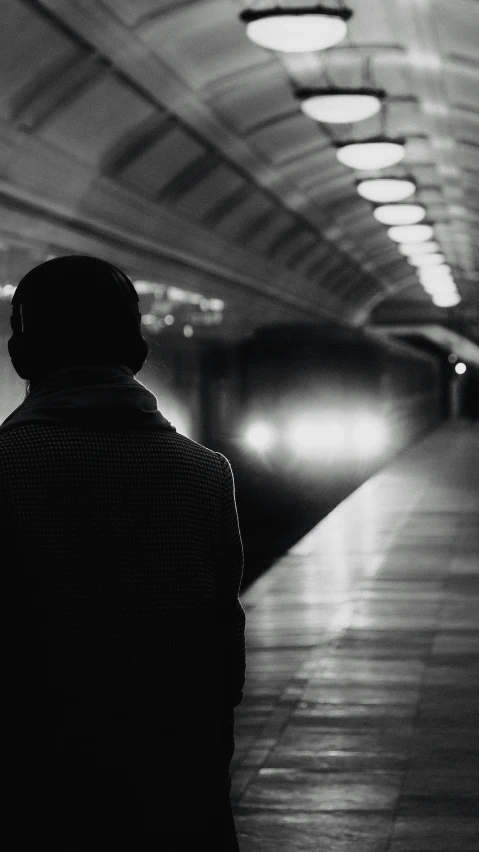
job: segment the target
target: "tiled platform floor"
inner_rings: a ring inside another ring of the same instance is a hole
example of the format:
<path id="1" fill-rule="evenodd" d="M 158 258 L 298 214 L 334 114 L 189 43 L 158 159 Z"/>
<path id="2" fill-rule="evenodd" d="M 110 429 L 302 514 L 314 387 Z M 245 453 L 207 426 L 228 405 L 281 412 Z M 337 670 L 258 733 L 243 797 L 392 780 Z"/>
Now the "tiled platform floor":
<path id="1" fill-rule="evenodd" d="M 448 426 L 426 438 L 355 492 L 246 591 L 242 599 L 247 613 L 247 681 L 244 701 L 236 712 L 237 749 L 232 766 L 233 782 L 232 799 L 242 852 L 477 852 L 479 846 L 479 427 L 469 425 Z"/>

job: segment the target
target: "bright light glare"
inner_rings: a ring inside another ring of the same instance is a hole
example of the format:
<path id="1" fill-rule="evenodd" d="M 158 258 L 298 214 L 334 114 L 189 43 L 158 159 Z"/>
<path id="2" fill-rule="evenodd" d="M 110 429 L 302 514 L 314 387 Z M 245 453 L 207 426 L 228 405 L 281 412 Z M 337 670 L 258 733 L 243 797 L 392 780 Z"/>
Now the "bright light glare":
<path id="1" fill-rule="evenodd" d="M 248 23 L 246 27 L 247 34 L 250 39 L 261 46 L 272 50 L 286 52 L 311 52 L 327 48 L 338 43 L 345 37 L 347 30 L 346 23 L 341 18 L 317 14 L 291 15 L 283 14 L 258 19 Z"/>
<path id="2" fill-rule="evenodd" d="M 432 254 L 418 255 L 416 256 L 412 255 L 408 257 L 408 262 L 412 265 L 421 268 L 437 267 L 445 263 L 445 255 L 438 253 L 430 253 Z"/>
<path id="3" fill-rule="evenodd" d="M 262 451 L 270 449 L 274 442 L 275 433 L 273 428 L 268 423 L 261 421 L 253 423 L 246 429 L 245 436 L 246 443 L 253 449 L 258 451 Z"/>
<path id="4" fill-rule="evenodd" d="M 461 375 L 465 373 L 467 369 L 466 365 L 462 362 L 460 362 L 455 365 L 455 372 L 460 375 Z"/>
<path id="5" fill-rule="evenodd" d="M 289 432 L 289 442 L 293 450 L 301 454 L 313 453 L 317 455 L 339 449 L 344 442 L 345 430 L 340 421 L 334 418 L 319 418 L 302 418 L 292 423 Z"/>
<path id="6" fill-rule="evenodd" d="M 370 454 L 375 452 L 378 453 L 384 449 L 387 439 L 385 424 L 378 417 L 364 415 L 357 423 L 353 430 L 352 439 L 357 449 L 364 453 Z"/>
<path id="7" fill-rule="evenodd" d="M 435 293 L 431 296 L 433 303 L 438 307 L 446 308 L 455 306 L 461 302 L 461 298 L 457 292 L 452 294 Z"/>
<path id="8" fill-rule="evenodd" d="M 366 94 L 338 93 L 336 94 L 322 94 L 309 97 L 301 103 L 301 109 L 306 115 L 314 120 L 327 123 L 352 123 L 366 119 L 377 113 L 381 106 L 381 101 L 375 96 Z"/>
<path id="9" fill-rule="evenodd" d="M 373 212 L 374 217 L 383 224 L 392 225 L 407 225 L 414 224 L 421 221 L 426 215 L 426 211 L 424 207 L 418 204 L 399 203 L 397 204 L 384 204 L 376 208 Z"/>
<path id="10" fill-rule="evenodd" d="M 341 147 L 336 151 L 337 158 L 341 163 L 352 168 L 363 170 L 385 168 L 394 165 L 404 158 L 405 154 L 405 146 L 399 143 L 387 141 L 378 141 L 374 142 L 361 142 L 349 143 Z"/>
<path id="11" fill-rule="evenodd" d="M 434 241 L 426 241 L 428 242 L 416 243 L 404 243 L 397 246 L 400 253 L 407 256 L 412 255 L 416 256 L 439 252 L 440 250 L 440 244 Z"/>
<path id="12" fill-rule="evenodd" d="M 373 202 L 381 203 L 390 202 L 398 202 L 404 200 L 414 193 L 415 189 L 415 185 L 412 180 L 396 178 L 373 178 L 360 181 L 357 186 L 357 192 L 362 197 Z"/>
<path id="13" fill-rule="evenodd" d="M 413 225 L 406 225 L 394 226 L 388 229 L 388 236 L 394 241 L 402 243 L 406 242 L 415 243 L 425 242 L 426 240 L 430 240 L 433 235 L 433 229 L 430 225 L 424 224 L 417 224 Z"/>

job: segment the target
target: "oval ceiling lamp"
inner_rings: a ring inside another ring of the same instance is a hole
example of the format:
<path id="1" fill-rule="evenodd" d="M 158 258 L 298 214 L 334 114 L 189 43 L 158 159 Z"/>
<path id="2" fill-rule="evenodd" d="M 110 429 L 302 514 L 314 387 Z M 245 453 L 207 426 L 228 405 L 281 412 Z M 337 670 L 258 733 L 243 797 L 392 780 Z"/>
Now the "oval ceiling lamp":
<path id="1" fill-rule="evenodd" d="M 390 227 L 388 230 L 388 235 L 393 241 L 403 243 L 403 242 L 418 243 L 425 242 L 426 240 L 430 240 L 433 235 L 433 229 L 431 225 L 425 224 L 416 224 L 412 225 L 403 225 Z"/>
<path id="2" fill-rule="evenodd" d="M 461 298 L 457 292 L 452 294 L 444 295 L 432 295 L 432 300 L 435 306 L 444 308 L 453 307 L 460 303 Z"/>
<path id="3" fill-rule="evenodd" d="M 254 42 L 262 47 L 276 51 L 287 52 L 311 52 L 326 49 L 340 42 L 347 33 L 347 22 L 354 12 L 345 7 L 334 9 L 318 4 L 310 7 L 275 7 L 258 10 L 248 9 L 240 13 L 239 17 L 246 25 L 247 36 Z"/>
<path id="4" fill-rule="evenodd" d="M 352 168 L 363 170 L 380 169 L 394 165 L 402 160 L 405 155 L 405 140 L 401 139 L 394 140 L 384 136 L 379 136 L 355 142 L 337 142 L 337 158 L 343 164 Z"/>
<path id="5" fill-rule="evenodd" d="M 416 256 L 426 254 L 435 253 L 440 251 L 440 245 L 435 241 L 429 241 L 418 244 L 414 243 L 405 243 L 398 246 L 398 249 L 400 253 L 407 256 L 412 255 Z"/>
<path id="6" fill-rule="evenodd" d="M 439 266 L 445 262 L 445 255 L 438 253 L 433 254 L 417 255 L 408 257 L 408 262 L 414 266 L 423 269 Z"/>
<path id="7" fill-rule="evenodd" d="M 381 107 L 381 103 L 387 94 L 384 90 L 367 87 L 353 88 L 335 87 L 327 88 L 306 88 L 298 89 L 295 93 L 296 98 L 301 101 L 301 109 L 306 116 L 320 122 L 337 124 L 357 122 L 368 118 L 378 113 Z"/>
<path id="8" fill-rule="evenodd" d="M 376 219 L 383 224 L 390 225 L 410 225 L 415 224 L 423 220 L 426 215 L 426 210 L 422 205 L 410 203 L 409 204 L 397 203 L 393 204 L 384 204 L 379 206 L 374 209 L 373 214 Z"/>
<path id="9" fill-rule="evenodd" d="M 390 177 L 388 178 L 368 178 L 357 181 L 356 186 L 357 191 L 360 196 L 367 200 L 378 203 L 397 202 L 401 201 L 409 197 L 415 192 L 416 186 L 412 178 L 400 178 Z"/>

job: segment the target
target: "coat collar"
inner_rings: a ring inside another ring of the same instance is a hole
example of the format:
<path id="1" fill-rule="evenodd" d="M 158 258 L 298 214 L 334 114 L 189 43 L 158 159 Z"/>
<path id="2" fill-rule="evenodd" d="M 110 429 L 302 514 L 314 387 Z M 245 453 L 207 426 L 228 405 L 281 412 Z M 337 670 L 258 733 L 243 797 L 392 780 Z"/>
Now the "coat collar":
<path id="1" fill-rule="evenodd" d="M 120 365 L 82 365 L 55 370 L 36 382 L 26 399 L 5 419 L 0 427 L 0 434 L 21 425 L 39 423 L 114 431 L 129 429 L 162 429 L 176 431 L 174 426 L 158 411 L 156 396 L 134 378 L 133 373 L 128 367 Z"/>

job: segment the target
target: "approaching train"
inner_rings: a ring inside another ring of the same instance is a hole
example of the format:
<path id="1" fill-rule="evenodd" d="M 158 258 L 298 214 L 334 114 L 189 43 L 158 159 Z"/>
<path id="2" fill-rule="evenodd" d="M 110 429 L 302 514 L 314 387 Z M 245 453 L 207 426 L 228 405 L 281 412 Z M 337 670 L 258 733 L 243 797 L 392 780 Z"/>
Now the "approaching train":
<path id="1" fill-rule="evenodd" d="M 229 456 L 235 472 L 238 508 L 245 550 L 245 586 L 255 578 L 366 479 L 406 447 L 440 423 L 447 413 L 444 359 L 400 343 L 384 341 L 357 329 L 297 327 L 268 327 L 240 344 L 233 362 L 216 351 L 209 360 L 210 418 L 204 442 Z"/>

